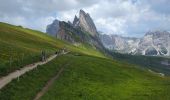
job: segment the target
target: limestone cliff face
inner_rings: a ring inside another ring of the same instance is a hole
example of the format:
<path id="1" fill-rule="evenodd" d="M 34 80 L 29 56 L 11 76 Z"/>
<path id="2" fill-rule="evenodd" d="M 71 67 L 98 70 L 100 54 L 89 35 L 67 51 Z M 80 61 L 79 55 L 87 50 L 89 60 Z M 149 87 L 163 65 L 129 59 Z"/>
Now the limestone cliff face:
<path id="1" fill-rule="evenodd" d="M 75 41 L 71 35 L 71 32 L 68 32 L 66 29 L 65 22 L 59 22 L 59 25 L 60 27 L 56 36 L 57 36 L 58 39 L 68 41 L 72 43 L 76 42 Z M 69 24 L 68 23 L 68 25 L 69 25 Z"/>
<path id="2" fill-rule="evenodd" d="M 76 29 L 79 25 L 79 19 L 75 14 L 75 17 L 73 21 L 73 25 Z"/>
<path id="3" fill-rule="evenodd" d="M 64 40 L 69 42 L 72 43 L 78 43 L 83 42 L 84 43 L 88 41 L 89 39 L 89 38 L 84 32 L 79 29 L 75 28 L 71 25 L 63 21 L 60 21 L 59 23 L 60 29 L 58 31 L 57 35 L 56 35 L 58 39 Z"/>
<path id="4" fill-rule="evenodd" d="M 73 22 L 73 26 L 76 28 L 81 28 L 82 30 L 87 32 L 93 36 L 96 36 L 97 34 L 97 30 L 95 25 L 92 19 L 89 14 L 85 12 L 82 10 L 80 10 L 79 15 L 79 19 L 76 15 Z"/>
<path id="5" fill-rule="evenodd" d="M 79 15 L 79 26 L 83 29 L 88 32 L 93 36 L 95 36 L 97 33 L 96 27 L 92 19 L 88 13 L 86 13 L 82 10 L 80 10 Z"/>

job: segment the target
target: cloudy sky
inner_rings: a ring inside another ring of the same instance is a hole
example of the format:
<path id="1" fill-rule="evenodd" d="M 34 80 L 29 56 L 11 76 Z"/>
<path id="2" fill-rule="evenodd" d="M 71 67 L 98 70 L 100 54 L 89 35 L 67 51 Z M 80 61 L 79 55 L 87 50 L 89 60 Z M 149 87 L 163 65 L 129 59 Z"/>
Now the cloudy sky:
<path id="1" fill-rule="evenodd" d="M 55 19 L 57 19 L 67 21 L 69 20 L 72 21 L 76 13 L 77 16 L 80 9 L 82 9 L 89 13 L 94 21 L 97 27 L 98 31 L 102 31 L 103 33 L 110 34 L 119 34 L 124 36 L 139 37 L 143 36 L 145 32 L 152 30 L 165 30 L 170 31 L 170 0 L 0 0 L 0 21 L 22 26 L 39 30 L 45 32 L 46 28 L 46 26 L 50 23 Z"/>

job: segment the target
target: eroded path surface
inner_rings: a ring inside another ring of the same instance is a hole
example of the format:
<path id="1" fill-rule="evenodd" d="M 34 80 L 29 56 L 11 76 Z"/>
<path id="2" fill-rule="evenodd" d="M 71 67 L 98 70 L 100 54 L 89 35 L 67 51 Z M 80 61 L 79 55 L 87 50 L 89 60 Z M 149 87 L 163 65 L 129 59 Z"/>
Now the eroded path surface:
<path id="1" fill-rule="evenodd" d="M 65 67 L 66 66 L 69 64 L 64 64 L 66 65 L 63 65 L 57 74 L 49 80 L 46 84 L 42 89 L 40 92 L 38 92 L 34 99 L 34 100 L 38 100 L 47 92 L 49 88 L 54 82 L 54 81 L 58 79 L 60 75 L 63 71 Z"/>
<path id="2" fill-rule="evenodd" d="M 46 59 L 46 61 L 42 62 L 41 61 L 39 62 L 34 63 L 29 65 L 27 65 L 19 70 L 17 70 L 9 74 L 8 75 L 1 78 L 0 79 L 0 90 L 2 88 L 14 79 L 17 78 L 18 78 L 25 73 L 29 71 L 30 71 L 35 68 L 39 65 L 41 65 L 45 64 L 54 59 L 57 55 L 56 53 L 55 55 L 53 55 Z M 67 54 L 65 53 L 67 52 L 63 53 L 61 54 Z"/>

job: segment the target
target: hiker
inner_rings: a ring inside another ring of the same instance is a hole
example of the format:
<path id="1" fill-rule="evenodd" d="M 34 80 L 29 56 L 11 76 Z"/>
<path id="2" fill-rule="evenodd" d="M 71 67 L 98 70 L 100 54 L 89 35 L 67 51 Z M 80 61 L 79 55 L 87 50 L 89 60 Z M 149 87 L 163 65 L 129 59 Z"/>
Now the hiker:
<path id="1" fill-rule="evenodd" d="M 46 61 L 46 55 L 45 51 L 42 51 L 41 58 L 42 61 Z"/>

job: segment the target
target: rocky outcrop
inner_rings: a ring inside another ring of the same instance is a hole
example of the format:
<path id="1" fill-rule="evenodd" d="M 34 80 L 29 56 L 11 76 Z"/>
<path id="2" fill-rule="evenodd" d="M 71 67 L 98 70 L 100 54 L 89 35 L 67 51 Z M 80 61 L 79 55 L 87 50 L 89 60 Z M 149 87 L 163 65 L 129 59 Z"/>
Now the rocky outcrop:
<path id="1" fill-rule="evenodd" d="M 57 35 L 56 35 L 58 39 L 67 41 L 72 43 L 76 42 L 75 41 L 71 35 L 71 32 L 67 32 L 66 27 L 65 23 L 66 25 L 67 23 L 63 22 L 59 22 L 60 29 L 58 31 Z M 68 25 L 69 25 L 70 24 L 68 24 Z"/>
<path id="2" fill-rule="evenodd" d="M 79 19 L 76 15 L 73 21 L 73 22 L 72 24 L 69 20 L 68 23 L 71 27 L 72 26 L 77 29 L 81 29 L 82 31 L 86 32 L 92 36 L 95 36 L 93 37 L 97 36 L 97 30 L 95 25 L 92 19 L 88 13 L 86 13 L 82 10 L 80 10 L 79 15 Z M 59 36 L 57 35 L 59 28 L 60 30 L 59 22 L 61 21 L 55 20 L 54 20 L 52 24 L 48 25 L 46 31 L 47 33 L 53 36 L 57 36 L 55 35 Z"/>
<path id="3" fill-rule="evenodd" d="M 93 36 L 95 36 L 97 34 L 97 30 L 95 25 L 92 19 L 88 13 L 86 13 L 82 10 L 80 10 L 79 15 L 79 26 L 84 30 L 91 34 Z"/>
<path id="4" fill-rule="evenodd" d="M 73 21 L 73 24 L 74 28 L 79 28 L 83 31 L 87 32 L 91 35 L 93 36 L 97 36 L 97 30 L 95 25 L 92 19 L 89 14 L 85 12 L 82 10 L 80 10 L 79 15 L 79 19 L 76 15 Z"/>
<path id="5" fill-rule="evenodd" d="M 84 12 L 83 10 L 80 10 L 79 15 L 79 19 L 76 15 L 75 17 L 72 24 L 70 21 L 67 22 L 55 20 L 54 21 L 53 23 L 47 26 L 47 33 L 53 36 L 55 36 L 59 39 L 67 41 L 71 43 L 76 44 L 82 43 L 89 44 L 95 48 L 101 49 L 105 49 L 104 48 L 98 36 L 97 30 L 95 25 L 89 14 Z"/>
<path id="6" fill-rule="evenodd" d="M 60 28 L 57 34 L 57 38 L 63 40 L 73 43 L 79 43 L 82 42 L 80 43 L 85 42 L 87 41 L 89 37 L 84 33 L 80 30 L 75 28 L 71 25 L 70 24 L 63 21 L 60 21 L 59 24 Z"/>
<path id="7" fill-rule="evenodd" d="M 76 44 L 82 44 L 80 43 L 84 44 L 88 44 L 95 48 L 99 50 L 104 50 L 104 48 L 101 42 L 100 43 L 100 39 L 96 37 L 94 37 L 90 35 L 89 35 L 85 32 L 78 28 L 75 28 L 71 25 L 63 21 L 59 22 L 59 24 L 60 28 L 57 34 L 57 38 L 61 40 L 68 41 L 69 43 Z"/>
<path id="8" fill-rule="evenodd" d="M 76 29 L 79 25 L 79 18 L 75 15 L 73 22 L 73 25 Z"/>
<path id="9" fill-rule="evenodd" d="M 57 20 L 54 20 L 52 24 L 48 25 L 46 29 L 46 33 L 47 33 L 52 36 L 56 36 L 60 27 L 59 26 L 59 20 L 55 19 Z"/>

